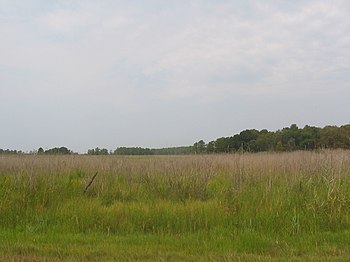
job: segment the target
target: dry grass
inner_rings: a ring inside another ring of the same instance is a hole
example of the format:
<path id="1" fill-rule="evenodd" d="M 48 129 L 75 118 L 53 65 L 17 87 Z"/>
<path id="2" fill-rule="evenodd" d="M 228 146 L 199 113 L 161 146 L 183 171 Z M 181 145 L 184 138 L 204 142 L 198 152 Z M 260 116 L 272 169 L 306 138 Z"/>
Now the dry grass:
<path id="1" fill-rule="evenodd" d="M 227 261 L 239 258 L 257 258 L 265 260 L 293 257 L 297 260 L 307 258 L 311 260 L 336 258 L 342 260 L 350 257 L 350 151 L 333 151 L 247 154 L 133 157 L 109 156 L 0 156 L 0 240 L 0 249 L 4 254 L 3 258 L 31 257 L 40 261 L 47 259 L 80 260 L 144 260 L 189 260 Z M 83 193 L 86 183 L 96 171 L 98 176 L 86 193 Z M 74 244 L 72 248 L 66 248 L 69 243 Z M 116 236 L 124 239 L 116 242 Z M 22 250 L 24 254 L 18 254 L 18 250 Z M 99 240 L 105 245 L 98 245 Z"/>

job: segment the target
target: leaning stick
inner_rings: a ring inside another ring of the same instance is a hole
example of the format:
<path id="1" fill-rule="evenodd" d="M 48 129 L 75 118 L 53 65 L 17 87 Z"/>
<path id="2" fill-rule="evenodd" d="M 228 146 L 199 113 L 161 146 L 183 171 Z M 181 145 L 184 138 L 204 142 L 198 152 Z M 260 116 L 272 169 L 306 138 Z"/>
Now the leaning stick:
<path id="1" fill-rule="evenodd" d="M 97 171 L 90 180 L 88 184 L 85 186 L 84 193 L 86 193 L 86 192 L 93 182 L 96 177 L 98 173 Z"/>

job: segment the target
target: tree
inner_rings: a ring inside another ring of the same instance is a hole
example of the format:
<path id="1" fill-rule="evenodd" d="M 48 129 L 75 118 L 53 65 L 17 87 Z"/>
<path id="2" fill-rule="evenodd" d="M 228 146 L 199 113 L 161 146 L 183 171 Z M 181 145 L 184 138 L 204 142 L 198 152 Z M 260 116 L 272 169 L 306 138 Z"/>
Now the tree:
<path id="1" fill-rule="evenodd" d="M 300 142 L 300 149 L 309 150 L 315 149 L 319 138 L 319 132 L 320 128 L 308 126 L 306 124 L 304 128 L 300 130 L 301 141 Z"/>
<path id="2" fill-rule="evenodd" d="M 199 141 L 195 143 L 194 142 L 193 149 L 196 154 L 197 153 L 204 153 L 206 148 L 205 142 L 202 140 Z"/>
<path id="3" fill-rule="evenodd" d="M 289 127 L 283 128 L 282 131 L 282 142 L 285 149 L 289 151 L 300 149 L 299 147 L 301 138 L 300 134 L 301 134 L 300 130 L 296 124 L 293 124 Z"/>
<path id="4" fill-rule="evenodd" d="M 257 138 L 255 143 L 257 152 L 258 151 L 270 151 L 274 150 L 275 146 L 275 133 L 273 132 L 268 132 L 265 128 L 265 130 L 260 131 L 259 135 Z"/>
<path id="5" fill-rule="evenodd" d="M 259 135 L 259 131 L 258 131 L 254 129 L 249 129 L 242 131 L 239 135 L 241 142 L 241 146 L 244 151 L 257 151 L 255 142 Z"/>
<path id="6" fill-rule="evenodd" d="M 52 148 L 45 151 L 44 154 L 63 155 L 73 154 L 72 153 L 72 151 L 65 147 L 59 147 L 61 148 L 56 147 L 54 148 Z"/>
<path id="7" fill-rule="evenodd" d="M 229 152 L 230 150 L 229 138 L 227 137 L 220 137 L 222 138 L 218 138 L 215 142 L 216 153 L 217 152 Z"/>
<path id="8" fill-rule="evenodd" d="M 207 149 L 205 150 L 209 153 L 213 153 L 217 151 L 216 150 L 215 141 L 212 141 L 207 144 Z"/>
<path id="9" fill-rule="evenodd" d="M 325 126 L 320 132 L 320 138 L 319 143 L 321 147 L 330 148 L 350 148 L 349 141 L 349 135 L 346 127 L 344 128 L 340 128 L 336 126 Z"/>
<path id="10" fill-rule="evenodd" d="M 94 148 L 96 149 L 89 149 L 87 153 L 90 155 L 107 155 L 109 154 L 107 149 L 103 148 L 104 149 L 100 149 L 99 147 Z"/>

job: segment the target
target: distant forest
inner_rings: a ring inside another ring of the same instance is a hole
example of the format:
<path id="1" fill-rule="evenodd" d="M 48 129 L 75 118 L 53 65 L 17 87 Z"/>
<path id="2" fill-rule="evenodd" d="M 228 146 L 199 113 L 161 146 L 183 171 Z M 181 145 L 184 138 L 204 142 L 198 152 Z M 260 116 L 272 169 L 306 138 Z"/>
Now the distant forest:
<path id="1" fill-rule="evenodd" d="M 155 149 L 136 147 L 120 147 L 113 151 L 109 151 L 104 148 L 89 149 L 87 155 L 173 155 L 194 154 L 217 153 L 248 152 L 279 151 L 311 150 L 320 149 L 350 149 L 350 124 L 339 126 L 326 126 L 322 128 L 307 125 L 303 128 L 299 128 L 296 124 L 292 124 L 290 127 L 286 127 L 280 130 L 275 131 L 248 129 L 229 137 L 222 137 L 210 142 L 206 143 L 202 140 L 199 141 L 190 146 L 175 147 Z M 65 147 L 56 147 L 46 150 L 40 148 L 36 151 L 25 153 L 21 151 L 5 149 L 7 150 L 0 149 L 0 154 L 26 154 L 59 155 L 77 154 Z"/>
<path id="2" fill-rule="evenodd" d="M 109 153 L 119 155 L 164 155 L 216 153 L 247 152 L 278 151 L 310 150 L 319 149 L 335 149 L 337 148 L 350 149 L 350 124 L 341 126 L 328 126 L 321 128 L 307 125 L 303 128 L 299 128 L 296 124 L 292 124 L 290 127 L 286 127 L 280 130 L 275 131 L 248 129 L 229 137 L 222 137 L 210 142 L 206 143 L 202 140 L 195 143 L 191 146 L 155 149 L 136 147 L 122 147 L 118 148 L 113 152 Z M 98 148 L 87 151 L 90 155 L 108 154 L 107 150 Z"/>

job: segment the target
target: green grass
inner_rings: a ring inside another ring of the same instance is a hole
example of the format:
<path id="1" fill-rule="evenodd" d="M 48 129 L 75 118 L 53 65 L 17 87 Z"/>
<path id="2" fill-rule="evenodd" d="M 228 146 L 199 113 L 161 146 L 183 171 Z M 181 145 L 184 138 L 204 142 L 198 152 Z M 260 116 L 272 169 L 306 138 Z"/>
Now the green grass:
<path id="1" fill-rule="evenodd" d="M 257 232 L 244 232 L 228 234 L 210 233 L 199 232 L 195 234 L 165 235 L 146 234 L 106 235 L 101 233 L 79 234 L 53 232 L 42 234 L 24 232 L 16 233 L 12 231 L 2 231 L 0 243 L 1 258 L 20 257 L 34 257 L 38 260 L 40 258 L 74 261 L 89 260 L 103 261 L 122 260 L 139 260 L 160 261 L 164 260 L 183 261 L 223 261 L 241 258 L 246 260 L 253 259 L 259 259 L 264 261 L 273 260 L 291 260 L 312 260 L 316 261 L 331 260 L 348 261 L 350 256 L 349 249 L 350 232 L 332 233 L 323 233 L 312 235 L 304 235 L 303 238 L 293 236 L 282 238 L 262 235 Z"/>
<path id="2" fill-rule="evenodd" d="M 327 151 L 323 152 L 310 152 L 247 154 L 174 157 L 104 157 L 72 156 L 68 157 L 26 156 L 0 157 L 0 261 L 44 261 L 48 260 L 85 261 L 228 261 L 236 260 L 249 261 L 291 260 L 332 261 L 349 261 L 350 255 L 350 151 Z M 86 194 L 82 193 L 86 183 L 97 170 L 99 174 Z"/>

